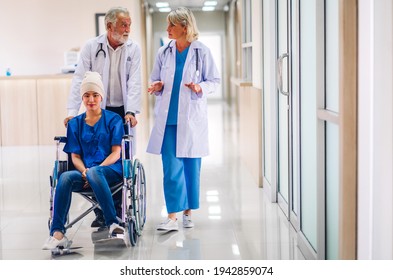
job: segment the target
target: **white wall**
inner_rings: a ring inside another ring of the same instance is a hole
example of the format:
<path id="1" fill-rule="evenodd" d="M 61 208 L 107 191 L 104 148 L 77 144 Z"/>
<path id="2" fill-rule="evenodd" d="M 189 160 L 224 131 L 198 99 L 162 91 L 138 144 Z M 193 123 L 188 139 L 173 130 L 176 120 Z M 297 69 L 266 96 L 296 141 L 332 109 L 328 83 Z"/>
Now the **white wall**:
<path id="1" fill-rule="evenodd" d="M 359 65 L 359 81 L 358 85 L 359 93 L 358 127 L 359 131 L 358 172 L 358 259 L 393 259 L 393 148 L 393 55 L 393 4 L 391 0 L 359 0 Z"/>
<path id="2" fill-rule="evenodd" d="M 58 74 L 64 65 L 64 52 L 73 48 L 81 48 L 88 39 L 95 36 L 95 13 L 104 13 L 113 6 L 123 6 L 129 9 L 132 18 L 131 37 L 141 45 L 141 17 L 139 0 L 117 0 L 113 1 L 77 0 L 64 0 L 60 1 L 46 0 L 15 0 L 11 1 L 1 0 L 0 5 L 0 24 L 2 28 L 0 40 L 0 76 L 4 76 L 6 67 L 10 67 L 14 75 Z"/>

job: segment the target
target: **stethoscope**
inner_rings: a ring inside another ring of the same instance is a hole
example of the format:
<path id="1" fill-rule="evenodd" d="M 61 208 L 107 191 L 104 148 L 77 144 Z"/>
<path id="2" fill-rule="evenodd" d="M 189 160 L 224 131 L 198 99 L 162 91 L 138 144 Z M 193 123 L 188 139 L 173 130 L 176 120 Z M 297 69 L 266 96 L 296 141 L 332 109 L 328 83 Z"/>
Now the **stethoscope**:
<path id="1" fill-rule="evenodd" d="M 198 77 L 200 72 L 199 69 L 199 52 L 198 50 L 200 49 L 195 48 L 194 51 L 195 51 L 196 59 L 196 76 Z M 172 47 L 173 49 L 172 45 L 171 47 L 172 39 L 168 44 L 166 48 L 165 47 L 163 54 L 164 52 L 164 56 L 165 54 L 168 49 L 170 50 L 170 53 L 172 53 Z"/>
<path id="2" fill-rule="evenodd" d="M 103 43 L 100 43 L 100 48 L 97 52 L 95 57 L 97 58 L 100 52 L 103 52 L 104 58 L 106 58 L 106 53 L 104 49 L 103 48 Z"/>
<path id="3" fill-rule="evenodd" d="M 199 54 L 198 49 L 193 49 L 195 50 L 196 60 L 196 76 L 199 77 Z"/>

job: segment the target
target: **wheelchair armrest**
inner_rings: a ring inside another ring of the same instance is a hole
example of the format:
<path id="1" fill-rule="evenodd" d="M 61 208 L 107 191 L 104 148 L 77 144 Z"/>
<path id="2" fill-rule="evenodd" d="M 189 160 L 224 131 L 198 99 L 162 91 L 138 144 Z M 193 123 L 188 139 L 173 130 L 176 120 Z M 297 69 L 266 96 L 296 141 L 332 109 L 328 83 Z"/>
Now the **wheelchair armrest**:
<path id="1" fill-rule="evenodd" d="M 55 141 L 59 141 L 61 143 L 66 143 L 67 139 L 67 137 L 63 136 L 55 136 L 54 139 Z"/>

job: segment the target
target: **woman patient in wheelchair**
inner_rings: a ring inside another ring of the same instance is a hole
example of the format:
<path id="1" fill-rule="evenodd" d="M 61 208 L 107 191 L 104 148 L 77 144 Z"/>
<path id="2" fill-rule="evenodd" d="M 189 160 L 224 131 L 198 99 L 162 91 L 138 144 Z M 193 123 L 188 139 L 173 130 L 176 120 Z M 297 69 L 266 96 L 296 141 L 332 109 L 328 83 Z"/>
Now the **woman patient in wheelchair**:
<path id="1" fill-rule="evenodd" d="M 71 154 L 72 162 L 76 170 L 66 171 L 60 177 L 56 189 L 54 200 L 54 210 L 53 219 L 50 230 L 50 235 L 43 248 L 48 250 L 63 246 L 67 247 L 68 240 L 65 235 L 65 225 L 71 204 L 72 192 L 88 188 L 92 189 L 104 215 L 106 225 L 109 229 L 109 235 L 124 234 L 124 228 L 119 225 L 111 192 L 109 186 L 122 180 L 121 142 L 124 134 L 124 128 L 122 119 L 118 114 L 102 109 L 101 104 L 104 97 L 104 87 L 100 75 L 95 72 L 87 72 L 80 86 L 81 98 L 87 111 L 71 119 L 68 124 L 67 131 L 67 142 L 64 148 L 64 152 Z"/>

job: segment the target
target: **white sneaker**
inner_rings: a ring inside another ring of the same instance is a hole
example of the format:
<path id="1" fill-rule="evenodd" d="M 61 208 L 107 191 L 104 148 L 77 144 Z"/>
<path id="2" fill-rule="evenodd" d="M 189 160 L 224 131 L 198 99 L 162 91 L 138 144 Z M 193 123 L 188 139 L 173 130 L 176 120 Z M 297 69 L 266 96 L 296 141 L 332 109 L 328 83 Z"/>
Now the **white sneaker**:
<path id="1" fill-rule="evenodd" d="M 112 223 L 109 229 L 109 236 L 112 237 L 123 237 L 124 235 L 125 229 L 119 225 L 115 223 Z"/>
<path id="2" fill-rule="evenodd" d="M 191 217 L 192 216 L 183 214 L 183 227 L 186 228 L 190 228 L 194 227 L 194 223 L 192 222 Z"/>
<path id="3" fill-rule="evenodd" d="M 173 220 L 169 218 L 167 220 L 157 226 L 157 230 L 162 231 L 178 231 L 178 224 L 177 220 Z"/>
<path id="4" fill-rule="evenodd" d="M 68 240 L 65 236 L 60 240 L 57 239 L 52 236 L 50 236 L 45 243 L 42 248 L 44 250 L 53 250 L 59 247 L 61 247 L 66 248 L 68 245 Z"/>

